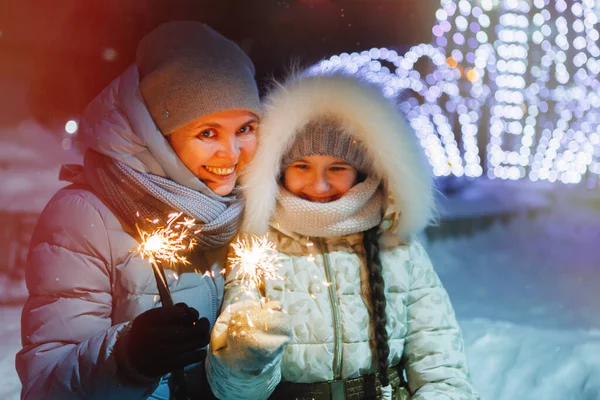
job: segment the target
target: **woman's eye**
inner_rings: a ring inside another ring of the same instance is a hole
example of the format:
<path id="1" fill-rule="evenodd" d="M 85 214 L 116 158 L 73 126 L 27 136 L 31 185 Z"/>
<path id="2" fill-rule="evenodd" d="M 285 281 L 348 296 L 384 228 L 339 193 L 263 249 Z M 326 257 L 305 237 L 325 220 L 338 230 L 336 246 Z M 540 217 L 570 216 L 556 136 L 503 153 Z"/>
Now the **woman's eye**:
<path id="1" fill-rule="evenodd" d="M 251 125 L 246 125 L 244 126 L 238 130 L 238 133 L 245 134 L 251 133 L 255 131 L 255 127 Z"/>
<path id="2" fill-rule="evenodd" d="M 211 138 L 215 136 L 216 135 L 214 131 L 209 129 L 200 132 L 199 136 L 200 136 L 203 138 Z"/>

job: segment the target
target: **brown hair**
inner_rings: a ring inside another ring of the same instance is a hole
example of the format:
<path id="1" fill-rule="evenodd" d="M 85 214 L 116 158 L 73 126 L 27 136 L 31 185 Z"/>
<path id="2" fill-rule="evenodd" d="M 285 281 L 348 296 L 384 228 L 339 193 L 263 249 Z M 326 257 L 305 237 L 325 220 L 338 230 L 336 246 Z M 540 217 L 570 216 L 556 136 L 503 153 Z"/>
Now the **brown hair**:
<path id="1" fill-rule="evenodd" d="M 388 364 L 388 358 L 390 351 L 386 326 L 387 321 L 386 310 L 385 283 L 383 278 L 381 261 L 379 255 L 379 240 L 381 233 L 378 226 L 365 231 L 363 239 L 366 253 L 367 267 L 369 275 L 369 280 L 373 313 L 372 318 L 374 324 L 375 344 L 375 348 L 378 361 L 378 370 L 380 381 L 382 386 L 387 386 L 390 382 L 387 374 Z"/>

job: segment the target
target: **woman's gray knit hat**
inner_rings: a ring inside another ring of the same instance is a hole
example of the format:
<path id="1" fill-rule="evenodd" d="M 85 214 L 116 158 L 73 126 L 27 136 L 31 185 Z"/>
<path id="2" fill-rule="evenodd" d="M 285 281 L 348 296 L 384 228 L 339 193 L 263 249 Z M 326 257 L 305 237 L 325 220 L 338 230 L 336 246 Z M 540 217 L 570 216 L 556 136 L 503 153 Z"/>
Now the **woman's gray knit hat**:
<path id="1" fill-rule="evenodd" d="M 371 163 L 367 156 L 364 146 L 351 135 L 345 131 L 342 125 L 335 119 L 327 117 L 308 122 L 296 135 L 296 140 L 286 154 L 282 157 L 281 170 L 285 170 L 290 164 L 305 157 L 315 155 L 324 155 L 342 159 L 349 163 L 359 171 L 364 173 L 368 173 Z"/>
<path id="2" fill-rule="evenodd" d="M 247 110 L 260 116 L 261 108 L 258 91 L 254 77 L 255 69 L 250 59 L 237 45 L 202 23 L 191 21 L 178 21 L 163 24 L 145 36 L 139 43 L 136 55 L 136 62 L 140 77 L 140 90 L 150 114 L 163 135 L 168 135 L 183 126 L 199 118 L 213 113 L 230 110 Z"/>

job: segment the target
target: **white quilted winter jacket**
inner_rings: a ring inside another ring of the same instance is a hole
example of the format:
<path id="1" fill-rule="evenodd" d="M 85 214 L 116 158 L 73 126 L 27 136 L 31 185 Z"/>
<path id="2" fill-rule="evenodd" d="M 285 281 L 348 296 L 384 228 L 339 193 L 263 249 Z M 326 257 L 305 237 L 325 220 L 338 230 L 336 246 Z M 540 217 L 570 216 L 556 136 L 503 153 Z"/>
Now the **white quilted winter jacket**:
<path id="1" fill-rule="evenodd" d="M 372 355 L 373 326 L 370 322 L 370 302 L 368 279 L 361 233 L 343 237 L 322 239 L 290 237 L 280 232 L 272 231 L 270 237 L 280 249 L 279 271 L 283 281 L 266 281 L 266 296 L 272 300 L 278 300 L 290 315 L 293 326 L 294 337 L 286 349 L 280 367 L 281 380 L 292 382 L 321 382 L 334 379 L 334 369 L 337 347 L 341 356 L 341 374 L 343 378 L 352 378 L 376 372 L 376 360 Z M 408 244 L 382 249 L 381 254 L 386 290 L 387 329 L 390 347 L 389 364 L 394 365 L 404 363 L 413 400 L 446 399 L 478 399 L 470 383 L 462 339 L 449 299 L 422 246 L 417 241 Z M 222 399 L 266 399 L 279 382 L 278 364 L 256 376 L 235 376 L 224 369 L 216 380 L 209 379 L 215 395 Z M 247 290 L 241 289 L 233 271 L 226 278 L 224 307 L 248 297 Z M 335 309 L 340 319 L 337 328 L 333 317 Z M 341 335 L 340 343 L 336 344 L 338 328 Z"/>

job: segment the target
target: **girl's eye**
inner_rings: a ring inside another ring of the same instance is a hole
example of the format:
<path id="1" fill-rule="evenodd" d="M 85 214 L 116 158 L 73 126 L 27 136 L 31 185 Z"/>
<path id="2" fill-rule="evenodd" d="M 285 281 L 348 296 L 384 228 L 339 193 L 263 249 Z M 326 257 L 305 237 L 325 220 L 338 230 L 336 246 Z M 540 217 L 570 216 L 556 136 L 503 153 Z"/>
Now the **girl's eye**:
<path id="1" fill-rule="evenodd" d="M 330 170 L 335 172 L 344 171 L 348 169 L 345 167 L 337 166 L 333 166 L 335 167 L 331 167 Z"/>
<path id="2" fill-rule="evenodd" d="M 249 124 L 244 126 L 238 130 L 238 133 L 243 134 L 247 134 L 251 133 L 255 131 L 255 127 L 253 125 Z"/>
<path id="3" fill-rule="evenodd" d="M 309 169 L 309 166 L 305 164 L 297 164 L 293 166 L 295 167 L 293 168 L 304 170 Z"/>
<path id="4" fill-rule="evenodd" d="M 211 138 L 215 136 L 216 135 L 214 131 L 210 129 L 208 129 L 203 131 L 198 135 L 201 136 L 203 138 Z"/>

